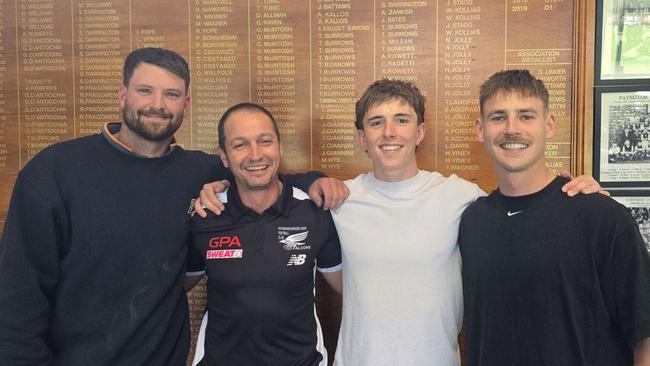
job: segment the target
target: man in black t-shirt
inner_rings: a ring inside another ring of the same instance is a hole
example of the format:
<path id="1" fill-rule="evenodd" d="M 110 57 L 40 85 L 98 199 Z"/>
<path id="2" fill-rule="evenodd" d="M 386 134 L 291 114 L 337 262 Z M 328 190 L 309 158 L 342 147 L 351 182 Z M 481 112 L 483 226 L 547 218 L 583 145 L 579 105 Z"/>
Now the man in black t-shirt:
<path id="1" fill-rule="evenodd" d="M 476 133 L 492 160 L 499 186 L 497 190 L 468 207 L 461 219 L 459 242 L 463 263 L 464 318 L 466 334 L 466 354 L 470 366 L 575 366 L 650 365 L 650 260 L 635 222 L 625 207 L 600 194 L 568 197 L 559 190 L 566 180 L 555 176 L 547 169 L 544 154 L 546 141 L 554 136 L 556 122 L 548 107 L 548 92 L 542 82 L 536 79 L 526 70 L 509 70 L 497 73 L 482 85 L 480 100 L 481 117 L 476 123 Z"/>
<path id="2" fill-rule="evenodd" d="M 225 112 L 219 123 L 219 153 L 224 164 L 234 174 L 235 182 L 221 198 L 225 208 L 219 217 L 210 213 L 207 218 L 194 217 L 191 227 L 196 256 L 189 264 L 188 289 L 197 282 L 204 270 L 208 278 L 207 327 L 203 326 L 205 343 L 198 345 L 198 356 L 203 366 L 275 365 L 318 366 L 327 364 L 327 356 L 314 306 L 314 271 L 317 267 L 327 282 L 341 293 L 341 253 L 338 237 L 329 211 L 324 211 L 311 202 L 303 191 L 293 187 L 277 175 L 282 151 L 278 127 L 272 115 L 264 107 L 250 103 L 241 103 Z"/>

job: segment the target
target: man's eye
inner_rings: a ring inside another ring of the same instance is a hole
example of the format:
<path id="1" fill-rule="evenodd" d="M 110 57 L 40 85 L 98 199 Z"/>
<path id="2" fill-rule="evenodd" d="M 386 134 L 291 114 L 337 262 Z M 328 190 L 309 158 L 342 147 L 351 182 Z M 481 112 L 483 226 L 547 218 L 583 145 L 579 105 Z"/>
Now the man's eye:
<path id="1" fill-rule="evenodd" d="M 180 94 L 175 92 L 167 92 L 166 95 L 171 98 L 177 99 L 180 98 Z"/>
<path id="2" fill-rule="evenodd" d="M 399 118 L 397 122 L 402 125 L 407 124 L 409 123 L 409 119 L 403 118 L 400 119 Z"/>
<path id="3" fill-rule="evenodd" d="M 148 94 L 152 91 L 150 89 L 146 88 L 139 88 L 141 89 L 137 89 L 137 92 L 141 94 Z"/>
<path id="4" fill-rule="evenodd" d="M 370 127 L 377 127 L 381 125 L 382 123 L 382 121 L 380 120 L 370 120 L 368 123 Z"/>

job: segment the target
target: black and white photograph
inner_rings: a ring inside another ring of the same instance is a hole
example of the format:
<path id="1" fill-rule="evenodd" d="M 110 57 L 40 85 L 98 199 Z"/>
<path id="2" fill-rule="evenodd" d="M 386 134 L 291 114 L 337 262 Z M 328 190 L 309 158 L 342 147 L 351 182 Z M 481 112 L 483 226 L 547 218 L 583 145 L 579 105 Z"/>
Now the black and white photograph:
<path id="1" fill-rule="evenodd" d="M 597 131 L 600 135 L 599 143 L 599 164 L 597 164 L 600 181 L 607 186 L 607 182 L 622 183 L 627 186 L 646 186 L 650 180 L 650 91 L 646 90 L 631 91 L 600 92 L 595 95 L 600 112 L 596 122 Z"/>
<path id="2" fill-rule="evenodd" d="M 646 249 L 650 252 L 650 196 L 641 196 L 619 195 L 615 193 L 612 197 L 613 198 L 620 203 L 626 206 L 631 212 L 639 227 L 639 229 L 646 245 Z"/>

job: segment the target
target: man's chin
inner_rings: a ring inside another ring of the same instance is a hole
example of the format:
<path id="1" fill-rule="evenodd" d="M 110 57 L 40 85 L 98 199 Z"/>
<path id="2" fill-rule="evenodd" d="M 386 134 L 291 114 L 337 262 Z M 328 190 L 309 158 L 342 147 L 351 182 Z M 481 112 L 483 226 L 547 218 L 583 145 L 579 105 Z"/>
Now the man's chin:
<path id="1" fill-rule="evenodd" d="M 146 127 L 137 128 L 134 132 L 143 138 L 149 141 L 158 142 L 164 141 L 170 139 L 179 128 L 169 128 L 169 126 L 160 126 L 160 128 L 156 128 Z"/>
<path id="2" fill-rule="evenodd" d="M 273 188 L 273 180 L 250 180 L 248 179 L 243 181 L 241 185 L 245 188 L 246 191 L 264 191 Z"/>

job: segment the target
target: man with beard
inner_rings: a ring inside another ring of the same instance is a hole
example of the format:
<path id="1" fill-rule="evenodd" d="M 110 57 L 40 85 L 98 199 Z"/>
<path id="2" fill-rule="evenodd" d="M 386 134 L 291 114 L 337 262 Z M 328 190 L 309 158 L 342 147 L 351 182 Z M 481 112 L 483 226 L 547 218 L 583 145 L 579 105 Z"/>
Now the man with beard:
<path id="1" fill-rule="evenodd" d="M 176 145 L 172 134 L 180 127 L 189 103 L 188 88 L 190 80 L 188 66 L 184 59 L 174 52 L 162 49 L 145 48 L 132 51 L 124 62 L 124 84 L 118 90 L 123 123 L 109 123 L 97 134 L 53 145 L 43 150 L 26 165 L 17 178 L 0 247 L 0 365 L 119 365 L 176 366 L 185 364 L 189 343 L 187 300 L 182 286 L 185 275 L 189 222 L 188 209 L 202 184 L 224 177 L 227 171 L 217 159 L 201 152 L 187 151 Z"/>

